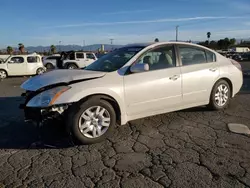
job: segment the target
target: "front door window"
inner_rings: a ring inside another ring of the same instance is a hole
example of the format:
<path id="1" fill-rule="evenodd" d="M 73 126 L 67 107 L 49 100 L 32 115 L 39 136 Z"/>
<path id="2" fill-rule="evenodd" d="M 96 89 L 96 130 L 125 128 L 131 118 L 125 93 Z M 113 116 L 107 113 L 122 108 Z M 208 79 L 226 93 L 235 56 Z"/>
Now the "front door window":
<path id="1" fill-rule="evenodd" d="M 145 53 L 145 54 L 141 56 L 137 62 L 137 63 L 141 63 L 148 64 L 149 66 L 149 71 L 157 70 L 162 69 L 176 67 L 176 60 L 175 55 L 174 46 L 164 46 Z"/>

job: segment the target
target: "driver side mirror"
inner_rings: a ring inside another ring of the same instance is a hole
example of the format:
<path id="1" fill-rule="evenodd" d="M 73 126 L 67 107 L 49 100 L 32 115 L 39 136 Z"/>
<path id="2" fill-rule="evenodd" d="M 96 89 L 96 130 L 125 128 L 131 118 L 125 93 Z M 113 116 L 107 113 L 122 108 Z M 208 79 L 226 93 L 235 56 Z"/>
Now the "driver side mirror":
<path id="1" fill-rule="evenodd" d="M 147 64 L 134 64 L 136 65 L 132 65 L 130 68 L 130 71 L 133 73 L 137 73 L 142 72 L 149 71 L 149 65 Z"/>

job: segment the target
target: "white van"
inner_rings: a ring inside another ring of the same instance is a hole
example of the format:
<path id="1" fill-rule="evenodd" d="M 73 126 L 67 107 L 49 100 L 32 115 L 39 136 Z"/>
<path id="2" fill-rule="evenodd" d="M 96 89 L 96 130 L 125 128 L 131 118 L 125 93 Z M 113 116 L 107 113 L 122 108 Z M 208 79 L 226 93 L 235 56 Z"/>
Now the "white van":
<path id="1" fill-rule="evenodd" d="M 0 62 L 0 79 L 3 79 L 7 77 L 8 76 L 17 76 L 30 75 L 43 74 L 46 70 L 42 62 L 42 59 L 40 55 L 36 54 L 32 54 L 28 55 L 11 55 L 4 61 Z"/>

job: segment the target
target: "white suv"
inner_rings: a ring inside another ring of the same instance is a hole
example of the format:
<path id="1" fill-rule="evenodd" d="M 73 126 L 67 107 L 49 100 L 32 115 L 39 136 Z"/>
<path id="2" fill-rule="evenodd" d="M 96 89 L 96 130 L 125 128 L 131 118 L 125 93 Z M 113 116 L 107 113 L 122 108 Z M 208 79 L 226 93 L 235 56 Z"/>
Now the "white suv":
<path id="1" fill-rule="evenodd" d="M 37 54 L 31 54 L 29 55 L 12 55 L 8 57 L 5 61 L 1 61 L 0 64 L 0 78 L 3 79 L 7 77 L 8 76 L 13 76 L 32 75 L 41 74 L 45 72 L 47 70 L 46 69 L 43 65 L 41 56 Z"/>
<path id="2" fill-rule="evenodd" d="M 94 53 L 88 52 L 72 52 L 68 54 L 65 60 L 63 60 L 62 66 L 65 68 L 69 69 L 73 69 L 82 68 L 86 67 L 92 63 L 97 60 L 97 58 Z"/>

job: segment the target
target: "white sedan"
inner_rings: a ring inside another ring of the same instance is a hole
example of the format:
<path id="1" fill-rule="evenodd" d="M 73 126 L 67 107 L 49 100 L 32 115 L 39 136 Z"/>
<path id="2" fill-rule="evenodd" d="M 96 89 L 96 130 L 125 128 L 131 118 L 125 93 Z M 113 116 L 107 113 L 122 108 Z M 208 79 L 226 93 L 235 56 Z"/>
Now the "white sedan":
<path id="1" fill-rule="evenodd" d="M 83 70 L 58 70 L 34 77 L 23 83 L 21 87 L 26 90 L 26 103 L 20 106 L 25 110 L 25 116 L 26 120 L 43 121 L 52 117 L 60 118 L 61 117 L 66 119 L 66 125 L 70 133 L 79 141 L 84 144 L 89 144 L 99 142 L 111 134 L 116 124 L 123 125 L 132 120 L 145 117 L 179 110 L 198 106 L 207 105 L 210 109 L 219 110 L 226 108 L 229 104 L 230 100 L 239 92 L 243 82 L 242 70 L 240 64 L 233 60 L 226 58 L 212 50 L 195 44 L 175 42 L 162 42 L 164 43 L 142 44 L 135 44 L 126 46 L 112 52 L 102 57 L 87 67 Z"/>

